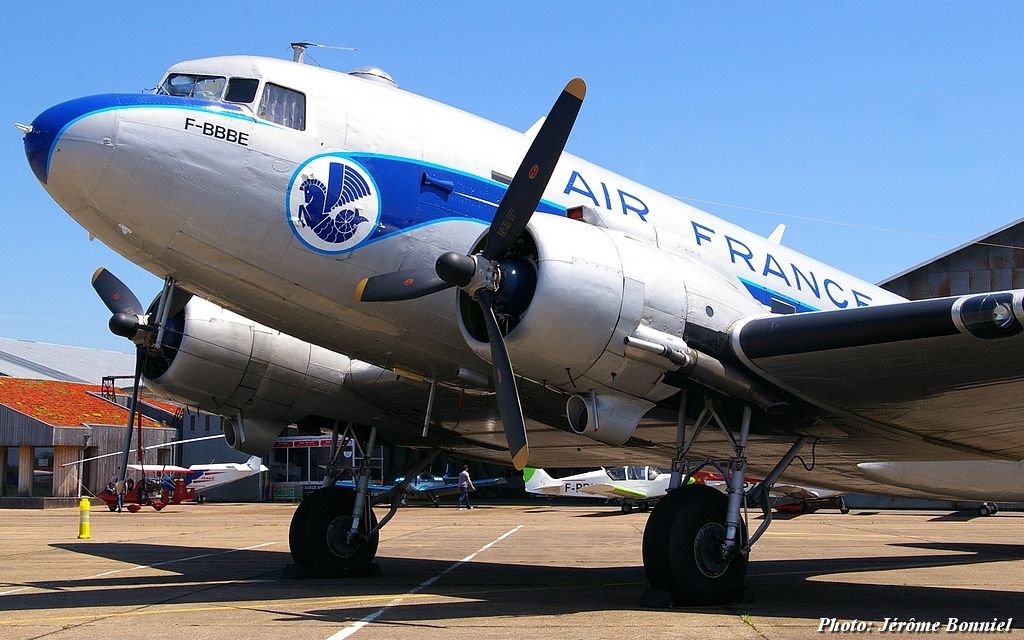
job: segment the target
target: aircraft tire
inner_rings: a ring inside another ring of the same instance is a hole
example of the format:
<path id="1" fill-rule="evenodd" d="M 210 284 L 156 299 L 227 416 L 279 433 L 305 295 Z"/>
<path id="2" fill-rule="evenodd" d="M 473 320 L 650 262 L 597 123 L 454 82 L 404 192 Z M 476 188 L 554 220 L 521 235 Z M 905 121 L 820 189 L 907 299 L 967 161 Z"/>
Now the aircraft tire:
<path id="1" fill-rule="evenodd" d="M 361 538 L 348 546 L 346 539 L 356 495 L 353 490 L 339 487 L 337 491 L 330 491 L 313 504 L 308 516 L 303 540 L 305 561 L 303 567 L 307 575 L 314 578 L 335 578 L 356 577 L 365 575 L 374 560 L 379 540 L 379 531 L 367 539 Z M 375 513 L 370 508 L 369 529 L 377 525 Z M 360 529 L 366 529 L 364 522 Z"/>
<path id="2" fill-rule="evenodd" d="M 289 545 L 292 557 L 295 563 L 304 567 L 307 563 L 307 555 L 305 551 L 305 531 L 314 506 L 318 502 L 328 493 L 346 490 L 340 487 L 328 487 L 316 491 L 302 499 L 293 515 L 289 530 Z"/>
<path id="3" fill-rule="evenodd" d="M 676 603 L 682 605 L 717 605 L 736 601 L 740 596 L 747 569 L 748 559 L 746 555 L 738 554 L 730 558 L 724 558 L 718 552 L 725 535 L 725 521 L 729 497 L 713 488 L 699 485 L 687 487 L 692 495 L 680 504 L 671 525 L 668 546 L 668 562 L 673 578 L 672 594 Z M 741 533 L 743 543 L 747 537 L 744 529 Z"/>
<path id="4" fill-rule="evenodd" d="M 632 505 L 627 503 L 625 503 L 621 505 L 620 509 L 623 514 L 627 514 L 631 512 L 632 510 Z"/>
<path id="5" fill-rule="evenodd" d="M 644 567 L 649 583 L 654 589 L 673 589 L 673 578 L 669 563 L 669 540 L 672 525 L 680 507 L 691 495 L 690 486 L 685 486 L 670 491 L 658 501 L 647 520 L 643 536 L 642 550 Z"/>

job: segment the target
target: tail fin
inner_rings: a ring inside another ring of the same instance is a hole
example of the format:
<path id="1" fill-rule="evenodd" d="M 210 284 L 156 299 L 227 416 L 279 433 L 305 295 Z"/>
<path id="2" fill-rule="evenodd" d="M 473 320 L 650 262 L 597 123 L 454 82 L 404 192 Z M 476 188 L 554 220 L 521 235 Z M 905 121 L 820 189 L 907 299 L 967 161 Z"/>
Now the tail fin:
<path id="1" fill-rule="evenodd" d="M 542 487 L 555 484 L 554 479 L 542 469 L 537 469 L 526 467 L 524 471 L 525 489 L 529 492 L 538 490 Z"/>
<path id="2" fill-rule="evenodd" d="M 261 472 L 261 458 L 253 455 L 246 461 L 245 465 L 250 469 L 253 474 Z"/>

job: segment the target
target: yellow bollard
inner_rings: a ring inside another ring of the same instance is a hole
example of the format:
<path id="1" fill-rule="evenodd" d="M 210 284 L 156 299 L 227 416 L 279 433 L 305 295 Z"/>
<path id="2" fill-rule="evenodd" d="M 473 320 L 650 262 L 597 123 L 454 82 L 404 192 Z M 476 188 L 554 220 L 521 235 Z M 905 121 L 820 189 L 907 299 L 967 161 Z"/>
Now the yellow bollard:
<path id="1" fill-rule="evenodd" d="M 83 497 L 80 501 L 80 518 L 78 539 L 91 539 L 90 528 L 90 515 L 91 503 L 89 499 Z"/>

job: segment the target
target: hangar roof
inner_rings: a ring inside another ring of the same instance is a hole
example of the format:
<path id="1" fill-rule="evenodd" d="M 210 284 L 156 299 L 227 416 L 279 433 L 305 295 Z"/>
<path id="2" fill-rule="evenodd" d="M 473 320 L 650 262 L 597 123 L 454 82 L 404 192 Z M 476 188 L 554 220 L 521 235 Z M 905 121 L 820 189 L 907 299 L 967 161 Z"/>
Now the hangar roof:
<path id="1" fill-rule="evenodd" d="M 0 378 L 0 404 L 52 426 L 107 425 L 124 425 L 129 413 L 124 407 L 96 396 L 101 390 L 101 386 L 46 380 L 36 380 L 13 378 Z M 143 425 L 149 427 L 162 426 L 149 418 L 143 418 Z"/>
<path id="2" fill-rule="evenodd" d="M 44 380 L 99 384 L 104 376 L 132 376 L 134 372 L 135 354 L 123 353 L 5 338 L 0 338 L 0 376 Z"/>

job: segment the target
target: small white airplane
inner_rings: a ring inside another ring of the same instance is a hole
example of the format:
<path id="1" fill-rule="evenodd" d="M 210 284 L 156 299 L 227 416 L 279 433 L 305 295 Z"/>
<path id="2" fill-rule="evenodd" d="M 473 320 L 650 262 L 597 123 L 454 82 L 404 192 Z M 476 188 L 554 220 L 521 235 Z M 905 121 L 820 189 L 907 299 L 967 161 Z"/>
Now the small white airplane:
<path id="1" fill-rule="evenodd" d="M 1024 409 L 1024 289 L 912 302 L 786 247 L 779 233 L 763 237 L 562 151 L 587 93 L 582 79 L 571 79 L 539 125 L 521 133 L 404 90 L 378 68 L 342 73 L 302 64 L 302 42 L 293 61 L 234 55 L 173 64 L 151 94 L 106 94 L 74 99 L 47 109 L 22 129 L 28 164 L 47 193 L 94 237 L 166 281 L 163 291 L 149 308 L 105 270 L 92 283 L 112 313 L 111 329 L 138 345 L 137 379 L 194 407 L 232 417 L 224 432 L 230 446 L 262 457 L 288 422 L 346 423 L 371 451 L 379 435 L 391 443 L 524 467 L 598 467 L 649 464 L 691 469 L 710 463 L 727 471 L 729 494 L 696 483 L 669 491 L 653 510 L 644 531 L 643 560 L 649 582 L 684 604 L 726 603 L 740 595 L 752 547 L 770 523 L 769 489 L 785 474 L 788 483 L 864 493 L 893 492 L 869 477 L 858 462 L 1024 460 L 1024 433 L 1016 425 Z M 365 573 L 375 558 L 380 530 L 368 496 L 369 455 L 354 489 L 328 486 L 303 501 L 292 519 L 291 554 L 310 576 L 329 577 Z M 767 514 L 755 532 L 746 532 L 744 500 Z M 748 492 L 743 483 L 748 471 L 765 479 Z M 810 465 L 791 464 L 810 441 Z M 330 525 L 343 517 L 351 524 L 346 535 Z"/>
<path id="2" fill-rule="evenodd" d="M 643 512 L 648 510 L 651 504 L 664 496 L 669 486 L 671 475 L 651 466 L 624 466 L 606 468 L 559 478 L 552 478 L 544 469 L 524 468 L 525 489 L 529 493 L 547 496 L 597 498 L 618 502 L 623 513 L 629 513 L 635 505 Z"/>
<path id="3" fill-rule="evenodd" d="M 196 493 L 197 502 L 201 502 L 201 492 L 237 481 L 270 470 L 265 465 L 261 464 L 261 459 L 253 454 L 245 463 L 224 463 L 196 464 L 186 468 L 173 465 L 147 465 L 129 464 L 128 468 L 148 475 L 163 476 L 170 474 L 184 474 L 185 488 Z"/>

